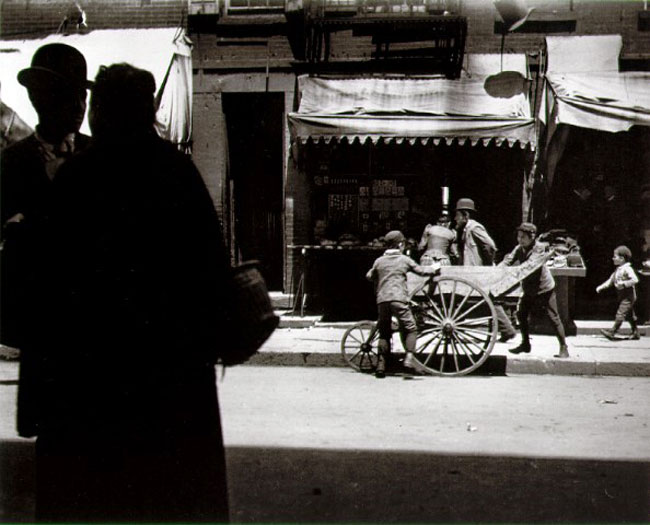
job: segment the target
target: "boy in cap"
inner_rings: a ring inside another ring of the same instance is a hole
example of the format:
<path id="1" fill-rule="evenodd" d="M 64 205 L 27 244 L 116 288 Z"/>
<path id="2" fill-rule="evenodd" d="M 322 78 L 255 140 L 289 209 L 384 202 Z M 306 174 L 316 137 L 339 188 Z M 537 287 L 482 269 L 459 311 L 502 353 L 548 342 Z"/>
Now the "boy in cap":
<path id="1" fill-rule="evenodd" d="M 610 340 L 615 340 L 615 334 L 625 320 L 629 322 L 632 332 L 629 339 L 640 340 L 640 333 L 637 324 L 637 319 L 634 310 L 634 304 L 636 301 L 636 291 L 635 287 L 639 280 L 630 263 L 632 256 L 630 249 L 625 246 L 618 246 L 614 251 L 612 260 L 616 268 L 608 280 L 603 283 L 596 288 L 596 292 L 599 293 L 610 287 L 615 287 L 618 300 L 618 306 L 613 327 L 609 330 L 607 329 L 601 330 L 601 333 Z"/>
<path id="2" fill-rule="evenodd" d="M 520 299 L 517 312 L 522 338 L 521 345 L 508 351 L 515 354 L 531 352 L 528 320 L 530 312 L 535 305 L 539 305 L 544 308 L 555 329 L 556 336 L 560 345 L 559 353 L 553 357 L 560 358 L 569 358 L 564 328 L 559 315 L 555 290 L 555 281 L 545 263 L 545 248 L 535 240 L 537 229 L 535 225 L 525 221 L 517 229 L 517 238 L 518 244 L 511 253 L 506 256 L 500 265 L 511 266 L 520 265 L 528 261 L 540 260 L 540 267 L 522 281 L 523 294 Z"/>
<path id="3" fill-rule="evenodd" d="M 405 246 L 405 236 L 399 231 L 395 230 L 387 233 L 385 237 L 387 248 L 383 255 L 376 259 L 372 267 L 366 274 L 366 279 L 376 282 L 376 298 L 378 306 L 379 353 L 376 377 L 384 377 L 386 368 L 386 358 L 390 351 L 391 327 L 391 320 L 393 316 L 397 318 L 406 353 L 403 365 L 409 368 L 417 367 L 413 354 L 417 338 L 417 327 L 412 313 L 409 307 L 409 297 L 407 287 L 407 272 L 413 272 L 423 276 L 432 275 L 439 271 L 440 263 L 435 263 L 431 266 L 421 266 L 403 253 Z"/>

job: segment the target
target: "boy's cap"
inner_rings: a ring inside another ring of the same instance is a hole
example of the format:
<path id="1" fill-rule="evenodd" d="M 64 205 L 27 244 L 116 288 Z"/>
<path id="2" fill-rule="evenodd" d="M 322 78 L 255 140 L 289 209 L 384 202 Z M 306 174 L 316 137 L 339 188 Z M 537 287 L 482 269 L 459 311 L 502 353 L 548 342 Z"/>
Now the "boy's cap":
<path id="1" fill-rule="evenodd" d="M 391 244 L 396 244 L 405 240 L 405 238 L 401 231 L 397 230 L 392 230 L 394 231 L 389 231 L 385 236 L 384 238 L 386 243 Z"/>
<path id="2" fill-rule="evenodd" d="M 516 229 L 519 231 L 530 234 L 534 234 L 533 235 L 537 233 L 537 227 L 532 223 L 528 222 L 524 222 L 520 224 L 520 226 Z"/>

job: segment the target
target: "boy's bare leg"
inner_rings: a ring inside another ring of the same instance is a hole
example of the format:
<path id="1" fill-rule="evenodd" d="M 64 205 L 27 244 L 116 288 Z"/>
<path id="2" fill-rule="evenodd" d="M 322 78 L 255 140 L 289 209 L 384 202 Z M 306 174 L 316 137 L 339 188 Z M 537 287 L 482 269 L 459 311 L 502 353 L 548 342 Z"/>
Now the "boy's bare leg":
<path id="1" fill-rule="evenodd" d="M 377 366 L 375 372 L 375 376 L 381 378 L 385 377 L 386 367 L 386 358 L 390 351 L 390 342 L 384 338 L 380 338 L 378 341 L 378 359 Z"/>
<path id="2" fill-rule="evenodd" d="M 417 336 L 417 332 L 407 332 L 404 338 L 406 354 L 403 365 L 408 368 L 416 368 L 414 353 L 416 346 Z"/>

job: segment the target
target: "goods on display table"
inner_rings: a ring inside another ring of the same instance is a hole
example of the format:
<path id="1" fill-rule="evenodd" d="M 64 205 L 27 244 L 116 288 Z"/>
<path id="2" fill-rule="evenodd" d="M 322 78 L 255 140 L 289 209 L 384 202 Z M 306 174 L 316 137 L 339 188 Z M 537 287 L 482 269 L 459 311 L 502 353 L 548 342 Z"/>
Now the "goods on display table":
<path id="1" fill-rule="evenodd" d="M 406 231 L 409 226 L 410 201 L 406 187 L 398 178 L 377 179 L 355 176 L 343 176 L 337 177 L 324 175 L 314 177 L 315 188 L 313 207 L 316 219 L 314 228 L 315 240 L 321 244 L 336 244 L 343 235 L 348 236 L 343 240 L 348 244 L 362 244 L 373 243 L 386 232 L 393 229 Z"/>
<path id="2" fill-rule="evenodd" d="M 376 318 L 376 308 L 373 285 L 365 280 L 365 274 L 375 260 L 385 249 L 382 236 L 364 245 L 355 236 L 344 234 L 338 242 L 326 240 L 317 245 L 290 245 L 290 249 L 299 250 L 302 256 L 301 295 L 300 302 L 307 296 L 307 306 L 310 310 L 321 313 L 324 321 L 344 321 Z M 586 269 L 575 240 L 558 229 L 541 235 L 549 251 L 543 262 L 549 267 L 555 279 L 559 310 L 568 335 L 574 335 L 576 330 L 573 320 L 574 302 L 574 279 L 586 276 Z M 538 268 L 525 265 L 505 268 L 485 267 L 445 267 L 444 271 L 456 274 L 465 274 L 494 296 L 504 294 L 514 303 L 520 295 L 519 281 Z M 551 329 L 542 323 L 532 325 L 534 332 L 545 333 Z M 417 251 L 410 251 L 409 255 L 417 261 L 419 257 Z"/>

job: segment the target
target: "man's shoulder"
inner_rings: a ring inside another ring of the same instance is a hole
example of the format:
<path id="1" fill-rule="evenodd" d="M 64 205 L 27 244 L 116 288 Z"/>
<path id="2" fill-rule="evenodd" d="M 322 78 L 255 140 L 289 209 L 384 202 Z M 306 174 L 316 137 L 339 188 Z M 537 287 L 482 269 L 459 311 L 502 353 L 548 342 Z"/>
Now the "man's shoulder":
<path id="1" fill-rule="evenodd" d="M 522 248 L 518 243 L 510 252 L 508 255 L 515 260 L 523 255 L 523 250 Z"/>
<path id="2" fill-rule="evenodd" d="M 547 254 L 546 253 L 546 246 L 536 241 L 533 246 L 531 252 L 532 250 L 532 254 L 538 256 Z"/>
<path id="3" fill-rule="evenodd" d="M 406 262 L 410 261 L 413 262 L 413 260 L 408 256 L 404 254 L 399 253 L 395 254 L 388 253 L 384 253 L 375 260 L 375 264 L 379 263 L 388 264 L 397 264 Z"/>
<path id="4" fill-rule="evenodd" d="M 466 234 L 471 235 L 475 233 L 476 232 L 486 232 L 486 230 L 484 226 L 479 222 L 473 219 L 469 219 L 464 229 Z"/>
<path id="5" fill-rule="evenodd" d="M 3 162 L 6 162 L 23 157 L 27 154 L 32 154 L 37 151 L 38 145 L 34 134 L 32 134 L 3 149 L 0 155 L 2 158 Z"/>
<path id="6" fill-rule="evenodd" d="M 83 151 L 87 149 L 90 145 L 92 140 L 90 136 L 78 132 L 75 136 L 75 149 L 78 151 Z"/>
<path id="7" fill-rule="evenodd" d="M 636 275 L 635 271 L 631 263 L 627 262 L 622 265 L 621 266 L 622 271 L 628 274 L 634 274 Z"/>

